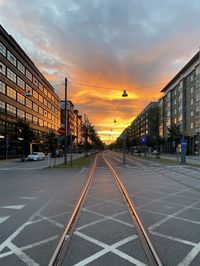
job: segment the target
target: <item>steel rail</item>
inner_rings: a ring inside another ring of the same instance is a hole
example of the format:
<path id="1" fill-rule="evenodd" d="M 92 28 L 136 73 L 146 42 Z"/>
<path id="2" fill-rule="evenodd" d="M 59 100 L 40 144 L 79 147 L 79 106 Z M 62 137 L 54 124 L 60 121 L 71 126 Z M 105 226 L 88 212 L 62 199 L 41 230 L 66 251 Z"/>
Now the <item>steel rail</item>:
<path id="1" fill-rule="evenodd" d="M 138 226 L 143 238 L 145 241 L 145 243 L 144 243 L 148 250 L 147 251 L 147 257 L 148 257 L 151 264 L 153 266 L 157 265 L 158 266 L 163 266 L 163 264 L 160 259 L 149 237 L 145 229 L 143 224 L 136 211 L 126 189 L 118 176 L 114 169 L 111 165 L 105 158 L 102 154 L 102 157 L 105 162 L 111 171 L 116 180 L 119 187 L 121 191 L 128 206 L 130 211 L 134 218 Z M 149 256 L 150 254 L 150 258 Z"/>
<path id="2" fill-rule="evenodd" d="M 66 252 L 67 247 L 69 243 L 70 238 L 72 233 L 82 204 L 84 200 L 91 183 L 96 168 L 96 164 L 97 158 L 99 155 L 98 154 L 95 158 L 93 166 L 90 173 L 86 184 L 81 193 L 80 198 L 79 198 L 75 207 L 72 213 L 69 221 L 63 233 L 53 254 L 48 265 L 48 266 L 52 266 L 61 265 L 63 258 Z"/>

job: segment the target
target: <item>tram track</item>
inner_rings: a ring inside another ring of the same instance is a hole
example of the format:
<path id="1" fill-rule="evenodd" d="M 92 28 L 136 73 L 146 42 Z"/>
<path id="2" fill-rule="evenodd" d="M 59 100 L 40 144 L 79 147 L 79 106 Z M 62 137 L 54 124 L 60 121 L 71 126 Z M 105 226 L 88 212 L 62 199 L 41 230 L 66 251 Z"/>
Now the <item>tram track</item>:
<path id="1" fill-rule="evenodd" d="M 144 226 L 137 212 L 133 202 L 131 201 L 127 191 L 122 182 L 120 178 L 113 167 L 108 161 L 103 154 L 101 154 L 96 156 L 92 167 L 86 184 L 79 198 L 69 221 L 60 239 L 52 257 L 49 263 L 49 266 L 62 265 L 63 259 L 67 252 L 70 243 L 71 237 L 75 228 L 76 224 L 81 208 L 89 190 L 93 178 L 95 174 L 97 162 L 98 158 L 101 157 L 106 166 L 111 172 L 128 208 L 130 214 L 134 225 L 137 231 L 137 233 L 149 263 L 148 265 L 159 266 L 163 265 L 151 241 L 147 231 Z"/>

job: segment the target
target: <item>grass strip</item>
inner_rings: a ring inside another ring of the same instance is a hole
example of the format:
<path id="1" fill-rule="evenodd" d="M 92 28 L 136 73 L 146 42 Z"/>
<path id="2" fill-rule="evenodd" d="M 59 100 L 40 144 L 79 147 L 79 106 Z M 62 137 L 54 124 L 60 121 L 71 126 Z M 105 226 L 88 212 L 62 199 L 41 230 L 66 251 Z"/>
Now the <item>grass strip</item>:
<path id="1" fill-rule="evenodd" d="M 76 159 L 72 161 L 72 166 L 70 165 L 70 161 L 68 160 L 66 165 L 63 163 L 62 163 L 55 165 L 54 169 L 55 168 L 80 168 L 84 167 L 89 164 L 90 160 L 91 160 L 91 156 L 86 156 L 88 157 L 81 157 Z"/>

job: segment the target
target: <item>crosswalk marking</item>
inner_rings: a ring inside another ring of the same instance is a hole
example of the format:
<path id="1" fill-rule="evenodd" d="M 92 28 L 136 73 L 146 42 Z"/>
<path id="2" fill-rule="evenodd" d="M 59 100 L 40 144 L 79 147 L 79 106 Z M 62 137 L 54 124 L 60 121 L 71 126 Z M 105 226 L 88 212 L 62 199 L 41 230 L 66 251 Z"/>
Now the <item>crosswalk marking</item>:
<path id="1" fill-rule="evenodd" d="M 23 204 L 25 205 L 11 205 L 5 206 L 1 206 L 1 208 L 8 209 L 14 209 L 19 210 L 25 207 L 27 205 Z"/>
<path id="2" fill-rule="evenodd" d="M 2 216 L 4 217 L 0 217 L 0 224 L 7 220 L 10 216 Z"/>

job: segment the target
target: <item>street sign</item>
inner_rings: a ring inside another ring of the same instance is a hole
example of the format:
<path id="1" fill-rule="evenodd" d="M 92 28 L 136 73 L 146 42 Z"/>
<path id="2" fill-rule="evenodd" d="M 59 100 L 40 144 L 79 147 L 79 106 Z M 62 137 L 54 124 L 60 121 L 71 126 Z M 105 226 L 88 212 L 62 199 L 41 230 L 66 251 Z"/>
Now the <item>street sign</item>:
<path id="1" fill-rule="evenodd" d="M 181 146 L 182 148 L 186 148 L 187 146 L 187 140 L 183 139 L 182 141 L 181 139 Z"/>
<path id="2" fill-rule="evenodd" d="M 148 137 L 144 136 L 140 138 L 140 141 L 142 144 L 146 144 L 147 140 L 147 138 Z"/>

